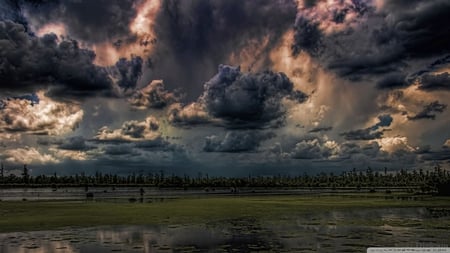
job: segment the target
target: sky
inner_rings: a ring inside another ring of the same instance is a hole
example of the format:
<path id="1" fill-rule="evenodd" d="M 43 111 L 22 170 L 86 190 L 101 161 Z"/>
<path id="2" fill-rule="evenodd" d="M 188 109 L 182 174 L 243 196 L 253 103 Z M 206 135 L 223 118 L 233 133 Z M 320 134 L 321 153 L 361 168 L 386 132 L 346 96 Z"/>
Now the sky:
<path id="1" fill-rule="evenodd" d="M 347 171 L 353 169 L 402 169 L 448 167 L 450 160 L 450 114 L 448 107 L 450 92 L 450 0 L 261 0 L 253 1 L 231 0 L 54 0 L 0 0 L 0 160 L 8 171 L 28 165 L 33 174 L 116 173 L 149 173 L 160 172 L 193 175 L 200 173 L 218 176 L 273 175 Z"/>

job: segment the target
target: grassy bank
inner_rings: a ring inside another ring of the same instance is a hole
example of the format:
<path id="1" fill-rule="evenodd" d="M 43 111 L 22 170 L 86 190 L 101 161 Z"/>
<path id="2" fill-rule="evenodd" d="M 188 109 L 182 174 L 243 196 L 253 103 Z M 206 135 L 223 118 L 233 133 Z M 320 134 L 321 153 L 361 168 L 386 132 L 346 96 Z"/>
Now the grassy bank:
<path id="1" fill-rule="evenodd" d="M 186 224 L 197 224 L 238 218 L 249 217 L 266 220 L 274 220 L 285 217 L 338 209 L 371 208 L 406 207 L 439 207 L 450 208 L 450 198 L 426 197 L 418 199 L 387 199 L 383 196 L 355 195 L 301 196 L 273 196 L 217 197 L 183 198 L 151 203 L 122 203 L 75 201 L 0 201 L 0 232 L 40 230 L 56 229 L 66 227 L 84 227 L 106 225 Z"/>

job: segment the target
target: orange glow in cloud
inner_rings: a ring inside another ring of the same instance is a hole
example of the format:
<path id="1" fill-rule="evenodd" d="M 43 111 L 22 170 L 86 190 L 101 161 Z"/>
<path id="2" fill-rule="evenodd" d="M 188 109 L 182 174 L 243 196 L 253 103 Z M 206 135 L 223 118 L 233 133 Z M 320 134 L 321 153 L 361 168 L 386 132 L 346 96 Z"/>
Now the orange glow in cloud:
<path id="1" fill-rule="evenodd" d="M 137 41 L 130 43 L 124 43 L 118 47 L 113 45 L 111 42 L 106 42 L 94 45 L 92 47 L 97 56 L 95 62 L 95 64 L 102 66 L 108 66 L 113 65 L 122 57 L 128 57 L 131 55 L 148 56 L 152 50 L 152 44 L 155 43 L 155 38 L 153 30 L 153 25 L 160 6 L 160 0 L 147 0 L 136 6 L 137 12 L 136 16 L 129 26 L 130 31 L 137 37 Z"/>
<path id="2" fill-rule="evenodd" d="M 57 35 L 58 36 L 63 36 L 67 34 L 66 31 L 65 25 L 61 23 L 49 23 L 45 25 L 38 30 L 36 32 L 37 35 L 41 37 L 42 36 L 46 34 L 53 33 Z"/>
<path id="3" fill-rule="evenodd" d="M 298 5 L 298 14 L 307 18 L 307 19 L 317 23 L 320 30 L 326 34 L 330 34 L 335 32 L 339 32 L 347 29 L 356 27 L 361 21 L 361 17 L 357 13 L 353 11 L 349 11 L 351 6 L 353 6 L 353 2 L 350 0 L 333 0 L 319 1 L 312 7 L 307 7 L 303 0 L 297 1 Z M 345 15 L 342 22 L 334 22 L 335 14 L 340 12 L 345 13 Z M 378 0 L 375 4 L 377 8 L 382 5 Z M 368 3 L 373 5 L 372 1 Z"/>
<path id="4" fill-rule="evenodd" d="M 138 35 L 138 36 L 153 35 L 152 27 L 158 11 L 160 7 L 160 0 L 147 0 L 137 7 L 137 14 L 135 18 L 130 25 L 130 30 L 134 33 Z"/>

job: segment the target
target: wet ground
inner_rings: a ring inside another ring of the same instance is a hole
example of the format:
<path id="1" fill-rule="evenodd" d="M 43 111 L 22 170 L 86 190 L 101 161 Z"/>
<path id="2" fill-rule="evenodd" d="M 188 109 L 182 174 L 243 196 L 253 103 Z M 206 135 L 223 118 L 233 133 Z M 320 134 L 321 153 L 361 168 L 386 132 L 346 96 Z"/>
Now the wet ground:
<path id="1" fill-rule="evenodd" d="M 44 231 L 9 233 L 0 234 L 0 252 L 4 253 L 29 252 L 37 253 L 44 252 L 88 252 L 98 253 L 107 252 L 268 252 L 365 252 L 367 247 L 374 246 L 399 247 L 448 247 L 450 243 L 450 229 L 440 225 L 440 221 L 450 218 L 446 210 L 442 210 L 422 208 L 383 208 L 361 209 L 316 212 L 312 210 L 299 216 L 283 217 L 270 221 L 258 220 L 252 217 L 242 217 L 238 219 L 217 221 L 212 223 L 191 225 L 136 226 L 95 227 L 89 228 L 68 228 L 57 231 Z"/>

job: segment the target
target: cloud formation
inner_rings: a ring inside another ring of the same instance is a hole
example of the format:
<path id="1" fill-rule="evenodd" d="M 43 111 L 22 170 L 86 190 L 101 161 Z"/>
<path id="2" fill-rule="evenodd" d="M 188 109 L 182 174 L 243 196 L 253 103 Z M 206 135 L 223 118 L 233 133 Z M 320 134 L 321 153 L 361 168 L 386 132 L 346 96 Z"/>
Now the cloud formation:
<path id="1" fill-rule="evenodd" d="M 221 139 L 217 136 L 214 135 L 206 137 L 204 146 L 203 147 L 203 151 L 208 152 L 255 152 L 259 146 L 262 141 L 269 139 L 274 137 L 274 133 L 270 132 L 265 133 L 244 131 L 245 132 L 235 131 L 230 131 L 226 133 L 225 138 Z"/>
<path id="2" fill-rule="evenodd" d="M 437 90 L 449 91 L 450 89 L 450 75 L 447 71 L 443 73 L 439 74 L 426 74 L 421 77 L 419 81 L 419 85 L 418 88 L 422 90 L 429 91 L 439 91 Z"/>
<path id="3" fill-rule="evenodd" d="M 2 109 L 0 109 L 0 132 L 18 132 L 42 135 L 59 135 L 70 132 L 76 129 L 83 117 L 84 113 L 78 104 L 68 104 L 54 101 L 44 96 L 43 93 L 39 93 L 39 103 L 37 104 L 26 97 L 20 98 L 10 98 L 3 101 Z"/>
<path id="4" fill-rule="evenodd" d="M 58 163 L 59 161 L 53 156 L 49 154 L 44 154 L 40 152 L 39 151 L 39 150 L 33 147 L 27 147 L 13 149 L 9 149 L 4 152 L 4 156 L 6 157 L 6 161 L 11 163 L 18 164 L 37 164 L 41 165 L 45 164 Z"/>
<path id="5" fill-rule="evenodd" d="M 168 119 L 171 124 L 178 126 L 186 126 L 203 124 L 207 124 L 213 122 L 213 120 L 210 116 L 206 111 L 205 107 L 202 103 L 194 102 L 187 105 L 188 106 L 183 106 L 179 103 L 174 104 L 169 108 Z"/>
<path id="6" fill-rule="evenodd" d="M 416 115 L 412 116 L 408 116 L 406 117 L 410 120 L 431 119 L 434 120 L 436 117 L 436 113 L 442 113 L 448 107 L 446 106 L 448 105 L 439 103 L 439 101 L 435 101 L 423 106 L 423 110 L 417 113 Z"/>
<path id="7" fill-rule="evenodd" d="M 450 37 L 442 25 L 450 22 L 448 14 L 450 7 L 449 1 L 441 0 L 434 1 L 413 1 L 406 4 L 402 1 L 318 1 L 309 6 L 305 6 L 299 11 L 295 28 L 294 42 L 292 46 L 292 51 L 295 56 L 302 50 L 308 52 L 340 76 L 355 80 L 372 76 L 377 76 L 405 69 L 412 60 L 439 56 L 450 53 L 449 43 Z M 404 85 L 398 76 L 380 82 L 379 87 L 386 88 L 392 85 L 396 86 Z"/>
<path id="8" fill-rule="evenodd" d="M 292 27 L 296 13 L 296 4 L 294 0 L 282 0 L 276 1 L 268 0 L 244 2 L 239 0 L 185 1 L 168 0 L 161 3 L 161 7 L 154 21 L 154 30 L 157 41 L 154 48 L 155 53 L 151 55 L 152 71 L 149 75 L 150 79 L 163 79 L 170 89 L 182 86 L 188 98 L 195 98 L 202 89 L 202 84 L 210 78 L 216 71 L 216 66 L 224 62 L 238 65 L 246 62 L 245 68 L 259 68 L 265 69 L 271 66 L 268 52 L 278 44 L 283 34 Z"/>
<path id="9" fill-rule="evenodd" d="M 164 84 L 162 80 L 154 80 L 144 87 L 140 89 L 135 91 L 134 93 L 128 101 L 134 108 L 141 109 L 151 108 L 154 109 L 161 109 L 174 103 L 178 101 L 179 97 L 172 93 L 166 90 Z"/>
<path id="10" fill-rule="evenodd" d="M 385 127 L 389 127 L 391 124 L 393 120 L 392 116 L 391 116 L 387 114 L 386 115 L 382 115 L 378 116 L 378 118 L 379 122 L 367 128 L 354 130 L 342 133 L 340 134 L 347 140 L 367 140 L 380 139 L 383 135 L 383 130 L 377 130 L 380 128 Z"/>
<path id="11" fill-rule="evenodd" d="M 65 139 L 60 145 L 59 143 L 58 147 L 59 149 L 73 151 L 85 151 L 93 149 L 94 147 L 87 144 L 86 145 L 86 140 L 81 136 L 76 136 Z"/>
<path id="12" fill-rule="evenodd" d="M 285 109 L 282 102 L 283 98 L 288 98 L 292 94 L 302 94 L 303 96 L 295 95 L 298 103 L 305 102 L 307 95 L 299 91 L 294 91 L 293 83 L 289 79 L 284 73 L 276 73 L 269 71 L 254 73 L 242 73 L 239 67 L 235 67 L 224 65 L 220 65 L 217 74 L 204 85 L 204 91 L 201 100 L 205 105 L 207 111 L 214 117 L 224 120 L 226 123 L 235 127 L 243 126 L 252 128 L 264 127 L 273 121 L 281 118 L 285 114 Z"/>
<path id="13" fill-rule="evenodd" d="M 100 129 L 97 133 L 94 139 L 98 141 L 132 141 L 149 140 L 153 140 L 161 136 L 160 132 L 158 131 L 160 123 L 155 117 L 149 116 L 143 121 L 139 121 L 133 120 L 124 122 L 121 128 L 112 130 L 105 126 Z"/>
<path id="14" fill-rule="evenodd" d="M 63 0 L 57 1 L 39 1 L 39 4 L 33 4 L 32 1 L 24 1 L 21 7 L 25 12 L 27 17 L 31 22 L 35 30 L 38 30 L 50 23 L 62 23 L 70 36 L 79 40 L 82 40 L 86 42 L 95 43 L 107 41 L 115 41 L 132 36 L 129 29 L 129 25 L 137 13 L 136 8 L 137 1 L 133 0 L 103 0 L 95 1 L 83 0 L 79 1 Z"/>
<path id="15" fill-rule="evenodd" d="M 96 54 L 88 49 L 81 48 L 78 42 L 72 39 L 60 39 L 54 34 L 46 34 L 40 38 L 29 33 L 23 25 L 9 21 L 0 21 L 0 45 L 3 50 L 0 53 L 0 77 L 3 81 L 0 86 L 0 90 L 12 92 L 34 92 L 38 89 L 49 89 L 47 94 L 53 97 L 70 97 L 74 98 L 99 95 L 108 96 L 115 96 L 118 92 L 113 88 L 117 86 L 124 89 L 135 87 L 137 80 L 141 73 L 142 60 L 139 56 L 133 57 L 129 60 L 125 59 L 120 59 L 115 66 L 107 67 L 101 67 L 94 64 Z"/>
<path id="16" fill-rule="evenodd" d="M 294 159 L 328 159 L 339 154 L 339 148 L 338 144 L 334 141 L 318 139 L 319 138 L 315 138 L 310 140 L 303 140 L 297 143 L 294 148 L 290 153 L 290 157 Z"/>

